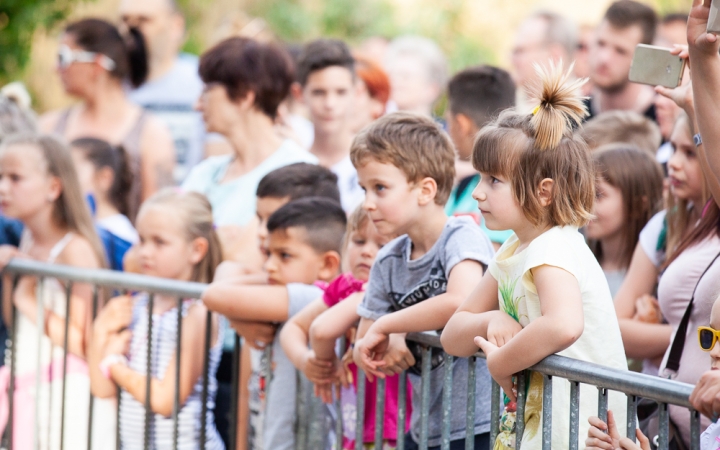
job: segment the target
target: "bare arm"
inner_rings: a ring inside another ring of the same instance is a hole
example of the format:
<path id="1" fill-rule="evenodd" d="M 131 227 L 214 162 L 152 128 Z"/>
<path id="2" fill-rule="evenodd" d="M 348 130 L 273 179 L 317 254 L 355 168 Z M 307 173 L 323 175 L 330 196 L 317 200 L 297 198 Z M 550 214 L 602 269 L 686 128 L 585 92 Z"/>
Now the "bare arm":
<path id="1" fill-rule="evenodd" d="M 479 283 L 450 319 L 445 327 L 441 336 L 442 345 L 447 352 L 457 356 L 468 357 L 479 350 L 472 340 L 476 336 L 487 337 L 487 326 L 491 316 L 484 313 L 498 309 L 498 283 L 491 274 L 487 271 Z"/>
<path id="2" fill-rule="evenodd" d="M 258 286 L 236 285 L 224 282 L 211 283 L 203 294 L 202 299 L 207 308 L 213 311 L 226 316 L 231 320 L 236 320 L 270 322 L 285 322 L 288 318 L 289 299 L 287 288 L 283 286 Z"/>
<path id="3" fill-rule="evenodd" d="M 633 255 L 629 269 L 623 283 L 615 296 L 614 303 L 620 326 L 623 342 L 627 356 L 633 358 L 655 358 L 663 355 L 669 344 L 671 332 L 671 326 L 666 324 L 654 324 L 641 322 L 633 319 L 636 312 L 636 300 L 644 295 L 651 295 L 658 276 L 658 270 L 646 254 L 642 247 L 638 244 Z"/>
<path id="4" fill-rule="evenodd" d="M 720 102 L 720 58 L 718 51 L 720 44 L 716 36 L 706 33 L 707 24 L 710 6 L 710 1 L 694 0 L 688 23 L 687 31 L 692 79 L 692 84 L 697 125 L 703 140 L 704 151 L 709 168 L 715 178 L 720 178 L 720 128 L 716 125 L 720 119 L 720 110 L 716 107 Z"/>
<path id="5" fill-rule="evenodd" d="M 574 343 L 582 334 L 584 327 L 584 318 L 582 297 L 577 279 L 567 271 L 556 267 L 545 265 L 532 269 L 532 272 L 540 301 L 542 315 L 531 322 L 507 343 L 488 356 L 488 368 L 495 379 L 507 378 L 537 363 L 546 357 L 565 349 Z"/>
<path id="6" fill-rule="evenodd" d="M 201 305 L 193 305 L 189 310 L 187 316 L 183 320 L 182 347 L 184 355 L 198 355 L 198 357 L 186 357 L 180 359 L 180 405 L 184 404 L 191 393 L 194 385 L 203 374 L 203 356 L 206 314 L 207 310 Z M 175 360 L 178 355 L 174 355 L 171 359 L 162 381 L 155 378 L 151 379 L 151 409 L 156 413 L 168 417 L 173 413 L 176 371 L 175 373 Z M 130 393 L 138 401 L 144 404 L 146 389 L 146 376 L 137 372 L 121 364 L 113 364 L 110 369 L 112 379 L 123 389 Z M 212 324 L 211 343 L 217 341 L 218 335 L 217 317 Z"/>
<path id="7" fill-rule="evenodd" d="M 172 186 L 174 182 L 173 174 L 176 158 L 173 140 L 168 128 L 151 116 L 143 130 L 140 145 L 141 165 L 140 170 L 142 191 L 142 199 L 145 200 L 163 187 Z"/>
<path id="8" fill-rule="evenodd" d="M 345 334 L 360 318 L 357 313 L 357 306 L 361 303 L 364 296 L 364 292 L 358 292 L 350 296 L 346 299 L 330 308 L 318 316 L 312 323 L 310 330 L 310 342 L 317 358 L 328 360 L 332 360 L 335 356 L 335 341 Z"/>

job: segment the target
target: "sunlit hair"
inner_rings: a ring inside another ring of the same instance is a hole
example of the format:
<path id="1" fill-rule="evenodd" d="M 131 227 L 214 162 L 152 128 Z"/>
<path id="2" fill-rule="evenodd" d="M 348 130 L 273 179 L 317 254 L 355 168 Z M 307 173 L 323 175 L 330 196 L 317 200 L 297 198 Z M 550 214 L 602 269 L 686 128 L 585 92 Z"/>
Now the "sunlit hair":
<path id="1" fill-rule="evenodd" d="M 56 138 L 48 135 L 28 134 L 16 134 L 5 138 L 0 146 L 0 154 L 10 151 L 24 152 L 24 149 L 12 150 L 21 146 L 36 148 L 40 154 L 43 166 L 39 168 L 49 177 L 54 177 L 58 179 L 62 187 L 60 195 L 54 200 L 52 218 L 56 224 L 82 237 L 88 241 L 101 265 L 106 267 L 107 263 L 104 250 L 93 223 L 89 208 L 82 194 L 77 175 L 69 149 L 66 145 Z"/>
<path id="2" fill-rule="evenodd" d="M 138 217 L 145 211 L 154 207 L 168 208 L 177 215 L 168 219 L 177 220 L 184 232 L 188 243 L 198 238 L 204 238 L 208 243 L 208 250 L 200 262 L 195 265 L 191 281 L 206 283 L 212 282 L 216 268 L 222 261 L 222 248 L 213 223 L 212 208 L 207 198 L 202 194 L 194 192 L 182 191 L 176 188 L 166 188 L 155 194 L 142 204 Z"/>
<path id="3" fill-rule="evenodd" d="M 639 239 L 640 232 L 654 214 L 658 212 L 662 207 L 663 172 L 656 160 L 646 152 L 632 145 L 622 143 L 620 144 L 611 144 L 598 148 L 593 154 L 593 160 L 597 178 L 620 190 L 622 198 L 622 209 L 623 223 L 621 232 L 623 243 L 621 259 L 624 270 L 628 268 Z M 601 241 L 589 240 L 588 244 L 598 260 L 602 260 L 603 252 Z"/>
<path id="4" fill-rule="evenodd" d="M 392 164 L 406 175 L 408 182 L 415 183 L 427 177 L 432 178 L 438 184 L 434 202 L 439 205 L 445 205 L 452 190 L 455 176 L 455 150 L 447 134 L 430 118 L 415 114 L 397 112 L 381 117 L 357 134 L 351 146 L 350 156 L 353 164 L 356 168 L 363 166 L 371 159 L 383 164 Z"/>
<path id="5" fill-rule="evenodd" d="M 480 172 L 508 179 L 512 186 L 513 193 L 528 220 L 536 227 L 546 223 L 552 226 L 583 226 L 591 217 L 595 194 L 594 173 L 587 146 L 583 140 L 574 136 L 573 131 L 587 114 L 578 90 L 585 80 L 571 81 L 572 67 L 565 73 L 560 66 L 550 65 L 548 70 L 536 65 L 539 81 L 529 94 L 537 100 L 538 105 L 533 114 L 522 114 L 513 109 L 504 111 L 499 117 L 481 130 L 476 139 L 473 151 L 473 166 Z M 541 181 L 547 178 L 554 180 L 550 205 L 543 208 L 538 192 Z"/>
<path id="6" fill-rule="evenodd" d="M 654 157 L 662 142 L 662 137 L 659 126 L 653 121 L 636 112 L 620 110 L 605 111 L 586 122 L 577 132 L 586 142 L 591 151 L 604 145 L 616 143 L 623 143 L 635 146 Z"/>
<path id="7" fill-rule="evenodd" d="M 367 88 L 368 93 L 370 97 L 385 105 L 388 101 L 390 97 L 390 82 L 387 74 L 380 65 L 376 63 L 371 59 L 359 53 L 352 53 L 355 60 L 355 70 L 357 75 L 363 82 Z"/>

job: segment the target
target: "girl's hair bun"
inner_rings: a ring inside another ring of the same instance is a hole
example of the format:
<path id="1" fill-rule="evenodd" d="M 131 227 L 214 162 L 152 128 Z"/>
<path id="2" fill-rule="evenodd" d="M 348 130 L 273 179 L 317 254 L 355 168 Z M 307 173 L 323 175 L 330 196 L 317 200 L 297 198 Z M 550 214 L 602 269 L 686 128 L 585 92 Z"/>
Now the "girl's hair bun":
<path id="1" fill-rule="evenodd" d="M 555 64 L 551 61 L 546 69 L 535 63 L 535 70 L 539 77 L 538 83 L 530 89 L 530 95 L 539 103 L 533 112 L 531 124 L 535 132 L 535 147 L 540 150 L 547 150 L 556 148 L 564 136 L 571 135 L 576 127 L 580 125 L 588 113 L 582 97 L 579 93 L 580 88 L 588 79 L 573 79 L 573 63 L 567 71 L 563 71 L 562 62 Z"/>

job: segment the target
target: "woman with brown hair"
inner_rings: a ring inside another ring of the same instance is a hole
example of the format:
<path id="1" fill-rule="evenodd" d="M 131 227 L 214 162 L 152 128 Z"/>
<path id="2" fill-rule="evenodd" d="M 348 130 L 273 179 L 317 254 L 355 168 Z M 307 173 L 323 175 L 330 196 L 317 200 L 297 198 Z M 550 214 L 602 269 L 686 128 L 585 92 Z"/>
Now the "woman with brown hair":
<path id="1" fill-rule="evenodd" d="M 128 100 L 123 85 L 128 82 L 136 87 L 144 82 L 148 71 L 147 55 L 140 32 L 131 28 L 125 38 L 111 23 L 97 19 L 84 19 L 67 26 L 60 39 L 57 68 L 66 93 L 81 99 L 79 104 L 70 108 L 48 113 L 41 117 L 40 124 L 42 131 L 62 136 L 68 142 L 81 137 L 95 137 L 125 148 L 131 159 L 131 167 L 136 179 L 131 188 L 129 218 L 133 220 L 142 201 L 164 186 L 172 184 L 175 159 L 175 152 L 171 135 L 166 127 L 142 109 Z"/>
<path id="2" fill-rule="evenodd" d="M 612 144 L 602 147 L 593 152 L 594 166 L 597 174 L 596 197 L 593 212 L 594 218 L 585 226 L 585 235 L 592 250 L 605 273 L 612 295 L 616 294 L 625 277 L 641 232 L 651 217 L 661 209 L 663 176 L 660 166 L 650 155 L 633 146 L 624 144 Z"/>

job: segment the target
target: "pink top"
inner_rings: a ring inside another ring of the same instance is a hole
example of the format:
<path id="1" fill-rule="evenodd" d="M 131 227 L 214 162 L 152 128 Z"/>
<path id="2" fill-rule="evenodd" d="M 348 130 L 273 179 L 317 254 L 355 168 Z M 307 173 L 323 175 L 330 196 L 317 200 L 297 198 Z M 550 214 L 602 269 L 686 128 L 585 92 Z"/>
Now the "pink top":
<path id="1" fill-rule="evenodd" d="M 670 264 L 661 276 L 658 287 L 658 300 L 662 314 L 672 327 L 674 336 L 696 286 L 697 290 L 695 294 L 694 307 L 689 321 L 687 333 L 678 372 L 672 379 L 691 384 L 696 384 L 703 373 L 710 369 L 710 353 L 702 351 L 699 347 L 696 335 L 698 326 L 709 325 L 712 306 L 718 297 L 720 290 L 720 259 L 715 262 L 699 281 L 700 276 L 720 250 L 720 238 L 714 235 L 686 249 Z M 669 411 L 685 442 L 689 445 L 690 433 L 688 410 L 682 407 L 670 406 Z M 701 432 L 711 423 L 706 417 L 701 416 Z M 660 374 L 662 377 L 668 355 L 668 349 L 660 367 Z"/>
<path id="2" fill-rule="evenodd" d="M 383 439 L 390 442 L 393 447 L 397 438 L 397 424 L 399 381 L 399 375 L 386 378 L 385 406 L 383 428 Z M 355 293 L 363 291 L 364 282 L 354 278 L 352 274 L 346 272 L 329 284 L 323 297 L 324 301 L 330 308 Z M 364 443 L 374 443 L 375 431 L 376 383 L 366 382 L 366 386 L 363 437 Z M 408 381 L 406 397 L 406 416 L 405 433 L 409 430 L 412 408 L 411 404 L 412 394 L 412 387 Z M 354 388 L 357 389 L 357 366 L 353 362 L 348 366 L 353 375 Z M 343 446 L 347 449 L 354 449 L 354 441 L 346 439 Z"/>

